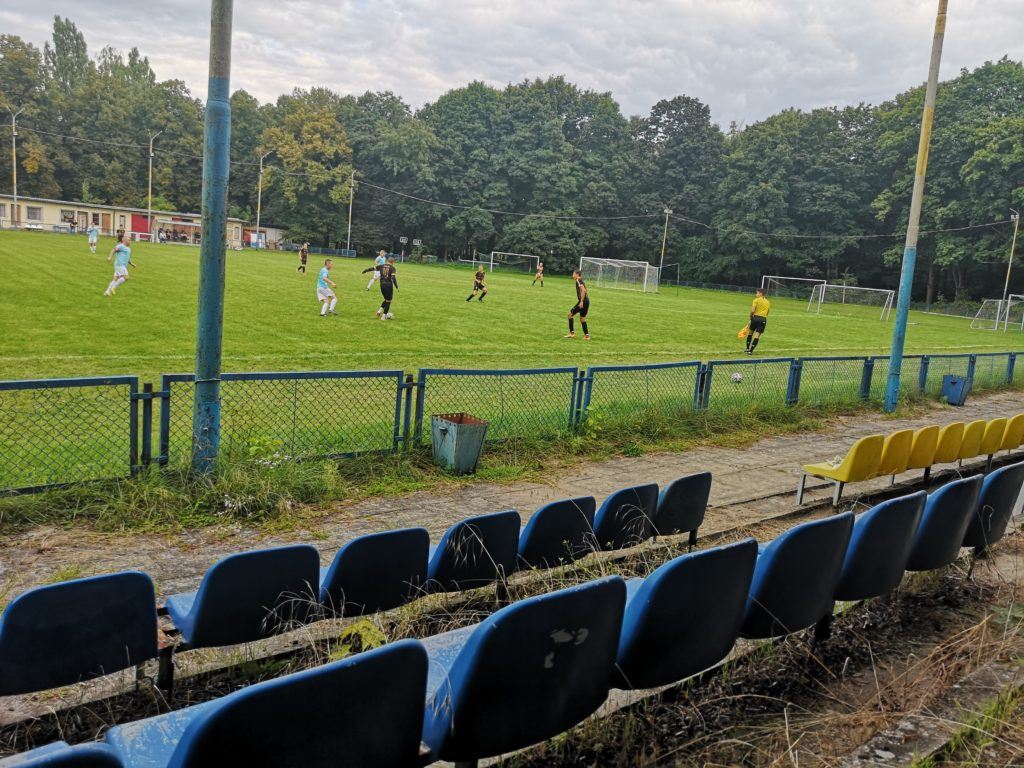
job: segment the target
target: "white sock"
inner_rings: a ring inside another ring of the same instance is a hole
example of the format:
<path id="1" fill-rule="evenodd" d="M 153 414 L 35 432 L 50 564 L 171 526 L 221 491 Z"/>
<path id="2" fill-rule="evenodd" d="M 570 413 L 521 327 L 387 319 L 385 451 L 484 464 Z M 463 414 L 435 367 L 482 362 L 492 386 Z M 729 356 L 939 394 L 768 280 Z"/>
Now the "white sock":
<path id="1" fill-rule="evenodd" d="M 333 297 L 330 302 L 329 309 L 330 311 L 334 311 L 337 300 L 337 297 Z"/>
<path id="2" fill-rule="evenodd" d="M 108 285 L 108 287 L 105 292 L 108 293 L 112 292 L 117 286 L 117 280 L 112 280 Z"/>
<path id="3" fill-rule="evenodd" d="M 367 290 L 370 290 L 372 287 L 374 283 L 374 278 L 373 280 L 372 277 L 367 286 Z"/>
<path id="4" fill-rule="evenodd" d="M 322 316 L 326 314 L 328 307 L 328 302 L 325 300 L 321 302 L 322 305 L 320 313 Z"/>
<path id="5" fill-rule="evenodd" d="M 119 277 L 114 280 L 115 285 L 114 286 L 115 288 L 119 287 L 126 281 L 126 277 Z"/>

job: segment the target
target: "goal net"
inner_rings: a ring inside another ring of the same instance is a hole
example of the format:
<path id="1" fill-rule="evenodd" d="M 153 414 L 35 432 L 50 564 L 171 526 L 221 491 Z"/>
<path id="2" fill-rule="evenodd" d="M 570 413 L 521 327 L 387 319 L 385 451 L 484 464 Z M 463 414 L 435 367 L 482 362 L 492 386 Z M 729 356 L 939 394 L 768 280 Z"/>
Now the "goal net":
<path id="1" fill-rule="evenodd" d="M 985 299 L 971 324 L 971 330 L 1013 330 L 1024 331 L 1024 294 L 1010 294 L 1005 301 L 1001 299 Z"/>
<path id="2" fill-rule="evenodd" d="M 881 289 L 823 283 L 813 287 L 808 306 L 808 312 L 821 314 L 823 306 L 828 305 L 831 311 L 841 307 L 846 314 L 872 316 L 876 310 L 881 321 L 890 319 L 896 293 L 890 289 Z"/>
<path id="3" fill-rule="evenodd" d="M 593 287 L 643 291 L 644 292 L 657 292 L 660 278 L 659 269 L 644 261 L 621 260 L 583 257 L 580 262 L 580 271 L 583 278 Z"/>
<path id="4" fill-rule="evenodd" d="M 497 268 L 528 273 L 532 273 L 536 271 L 538 263 L 542 260 L 539 256 L 528 254 L 505 252 L 491 252 L 490 259 L 490 272 Z"/>
<path id="5" fill-rule="evenodd" d="M 812 292 L 817 285 L 827 284 L 827 280 L 819 279 L 771 275 L 763 275 L 761 282 L 761 287 L 766 296 L 809 300 Z"/>

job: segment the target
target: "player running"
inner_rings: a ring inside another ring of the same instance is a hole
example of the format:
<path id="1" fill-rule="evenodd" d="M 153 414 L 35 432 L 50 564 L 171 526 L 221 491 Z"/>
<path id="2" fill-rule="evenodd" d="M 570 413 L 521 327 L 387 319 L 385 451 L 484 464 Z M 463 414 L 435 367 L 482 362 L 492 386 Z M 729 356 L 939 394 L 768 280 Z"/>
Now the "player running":
<path id="1" fill-rule="evenodd" d="M 482 266 L 479 267 L 474 275 L 474 280 L 472 292 L 466 299 L 467 303 L 470 301 L 480 293 L 478 301 L 482 302 L 488 291 L 487 287 L 485 285 L 485 272 Z"/>
<path id="2" fill-rule="evenodd" d="M 376 311 L 376 315 L 382 320 L 392 320 L 394 317 L 390 310 L 394 292 L 399 289 L 393 258 L 388 258 L 386 262 L 380 267 L 380 278 L 379 285 L 383 300 L 380 306 Z"/>
<path id="3" fill-rule="evenodd" d="M 320 316 L 326 318 L 327 314 L 336 315 L 335 309 L 337 298 L 333 289 L 336 288 L 336 283 L 331 280 L 330 276 L 333 265 L 331 258 L 324 261 L 324 266 L 319 270 L 317 284 L 317 297 L 321 304 Z"/>
<path id="4" fill-rule="evenodd" d="M 116 246 L 111 251 L 107 258 L 108 262 L 114 261 L 114 276 L 104 293 L 104 296 L 112 296 L 118 287 L 129 279 L 128 267 L 137 267 L 131 260 L 130 235 L 125 234 Z"/>
<path id="5" fill-rule="evenodd" d="M 765 330 L 768 315 L 770 311 L 770 302 L 765 298 L 763 289 L 758 288 L 752 304 L 749 320 L 749 331 L 746 338 L 746 354 L 752 355 L 758 344 L 759 339 Z"/>
<path id="6" fill-rule="evenodd" d="M 579 269 L 574 269 L 572 274 L 576 285 L 577 302 L 570 310 L 568 314 L 568 323 L 569 331 L 565 338 L 575 338 L 574 323 L 574 315 L 579 314 L 585 341 L 590 339 L 587 322 L 587 318 L 590 304 L 589 293 L 580 273 Z"/>
<path id="7" fill-rule="evenodd" d="M 375 259 L 374 265 L 367 269 L 363 270 L 363 274 L 373 271 L 372 277 L 367 285 L 366 290 L 369 291 L 375 282 L 380 280 L 381 276 L 381 268 L 387 262 L 385 249 L 381 249 Z"/>
<path id="8" fill-rule="evenodd" d="M 539 280 L 542 288 L 544 285 L 544 266 L 543 262 L 538 262 L 537 268 L 535 274 L 531 287 L 535 286 L 538 280 Z"/>
<path id="9" fill-rule="evenodd" d="M 296 269 L 296 273 L 301 272 L 305 275 L 309 249 L 309 243 L 305 241 L 301 247 L 300 246 L 299 253 L 300 263 Z"/>
<path id="10" fill-rule="evenodd" d="M 99 231 L 99 227 L 94 223 L 87 228 L 88 244 L 91 253 L 95 254 L 97 250 Z"/>

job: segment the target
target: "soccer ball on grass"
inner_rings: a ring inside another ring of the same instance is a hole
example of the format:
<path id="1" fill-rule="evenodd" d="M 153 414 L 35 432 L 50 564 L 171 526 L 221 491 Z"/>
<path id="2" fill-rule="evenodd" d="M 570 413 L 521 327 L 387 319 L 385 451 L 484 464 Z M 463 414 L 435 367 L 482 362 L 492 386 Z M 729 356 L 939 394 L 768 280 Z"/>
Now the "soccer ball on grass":
<path id="1" fill-rule="evenodd" d="M 733 384 L 738 384 L 742 382 L 743 378 L 742 374 L 738 372 L 734 372 L 731 376 L 731 380 Z"/>

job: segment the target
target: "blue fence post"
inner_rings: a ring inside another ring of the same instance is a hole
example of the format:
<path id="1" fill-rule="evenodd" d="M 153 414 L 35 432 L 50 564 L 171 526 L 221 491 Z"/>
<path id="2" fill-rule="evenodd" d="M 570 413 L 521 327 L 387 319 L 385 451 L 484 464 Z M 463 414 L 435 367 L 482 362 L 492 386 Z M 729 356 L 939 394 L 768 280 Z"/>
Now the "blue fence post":
<path id="1" fill-rule="evenodd" d="M 416 386 L 413 376 L 410 374 L 406 374 L 404 382 L 404 389 L 405 393 L 404 404 L 404 412 L 402 436 L 403 450 L 408 450 L 410 443 L 412 425 L 413 409 L 413 392 Z"/>
<path id="2" fill-rule="evenodd" d="M 404 389 L 404 373 L 399 373 L 396 377 L 395 403 L 392 444 L 392 453 L 397 453 L 402 439 L 402 413 Z"/>
<path id="3" fill-rule="evenodd" d="M 967 389 L 968 393 L 972 389 L 977 359 L 976 354 L 970 354 L 969 357 L 966 377 L 967 381 Z"/>
<path id="4" fill-rule="evenodd" d="M 418 443 L 421 439 L 424 413 L 426 382 L 427 377 L 424 369 L 418 370 L 416 400 L 414 441 Z"/>
<path id="5" fill-rule="evenodd" d="M 159 431 L 158 466 L 165 466 L 169 463 L 170 447 L 171 405 L 171 398 L 170 383 L 167 374 L 161 374 L 160 389 L 161 405 Z"/>
<path id="6" fill-rule="evenodd" d="M 152 428 L 153 406 L 153 384 L 148 382 L 143 385 L 142 402 L 142 415 L 141 434 L 142 443 L 140 460 L 143 467 L 148 466 L 152 460 Z"/>
<path id="7" fill-rule="evenodd" d="M 927 381 L 930 365 L 930 357 L 927 355 L 923 355 L 921 359 L 918 382 L 918 394 L 924 395 L 927 391 Z"/>
<path id="8" fill-rule="evenodd" d="M 698 410 L 704 410 L 708 408 L 711 384 L 713 372 L 713 367 L 708 363 L 703 366 L 700 376 L 700 385 Z"/>
<path id="9" fill-rule="evenodd" d="M 1008 354 L 1008 359 L 1006 375 L 1006 383 L 1008 386 L 1012 386 L 1014 377 L 1016 358 L 1016 353 L 1012 352 Z"/>
<path id="10" fill-rule="evenodd" d="M 787 387 L 786 399 L 785 401 L 787 406 L 795 405 L 798 401 L 802 370 L 802 359 L 795 359 L 791 362 Z"/>
<path id="11" fill-rule="evenodd" d="M 139 410 L 138 406 L 139 394 L 139 387 L 137 378 L 133 378 L 129 385 L 130 400 L 129 415 L 129 459 L 130 475 L 134 476 L 139 471 Z"/>
<path id="12" fill-rule="evenodd" d="M 871 357 L 865 357 L 860 387 L 860 396 L 862 400 L 869 401 L 874 367 L 875 360 Z"/>
<path id="13" fill-rule="evenodd" d="M 580 424 L 584 421 L 591 402 L 594 376 L 592 367 L 589 367 L 583 371 L 577 382 L 576 419 L 576 424 Z"/>

